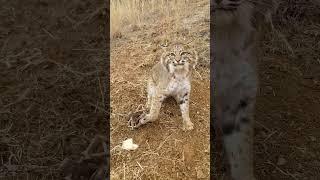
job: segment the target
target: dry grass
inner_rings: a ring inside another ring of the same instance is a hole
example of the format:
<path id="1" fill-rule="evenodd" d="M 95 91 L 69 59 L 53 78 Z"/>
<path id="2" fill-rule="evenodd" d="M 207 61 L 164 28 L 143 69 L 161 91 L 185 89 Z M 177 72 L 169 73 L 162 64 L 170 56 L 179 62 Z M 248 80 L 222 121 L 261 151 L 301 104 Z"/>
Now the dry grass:
<path id="1" fill-rule="evenodd" d="M 62 179 L 59 170 L 59 165 L 65 157 L 78 158 L 95 134 L 105 134 L 106 130 L 104 97 L 105 93 L 105 60 L 106 43 L 101 37 L 106 36 L 102 26 L 107 18 L 102 4 L 96 1 L 87 3 L 79 2 L 65 2 L 62 8 L 60 3 L 43 1 L 13 2 L 1 2 L 0 18 L 5 20 L 0 23 L 1 32 L 0 37 L 0 85 L 0 179 Z M 56 16 L 62 12 L 67 12 L 62 16 Z"/>
<path id="2" fill-rule="evenodd" d="M 165 18 L 167 22 L 176 21 L 177 23 L 186 12 L 187 3 L 191 0 L 175 0 L 177 1 L 160 0 L 111 0 L 110 5 L 110 9 L 111 9 L 110 13 L 111 29 L 110 28 L 111 37 L 121 37 L 122 32 L 123 28 L 131 27 L 132 28 L 140 28 L 143 24 L 150 23 L 157 23 L 158 18 Z"/>
<path id="3" fill-rule="evenodd" d="M 318 179 L 319 175 L 318 156 L 312 156 L 313 153 L 318 154 L 319 146 L 318 142 L 311 142 L 309 139 L 310 136 L 320 137 L 316 130 L 320 128 L 318 121 L 320 115 L 318 110 L 319 108 L 319 83 L 319 52 L 320 46 L 319 42 L 320 22 L 319 18 L 320 14 L 319 7 L 314 0 L 282 0 L 276 15 L 273 19 L 275 30 L 266 32 L 264 40 L 262 42 L 262 49 L 264 53 L 259 64 L 260 85 L 261 89 L 257 102 L 256 119 L 257 125 L 255 130 L 256 136 L 255 142 L 256 158 L 256 171 L 260 179 Z M 280 156 L 291 162 L 284 165 L 277 164 Z M 304 148 L 309 150 L 303 153 Z M 302 107 L 303 113 L 300 112 Z"/>
<path id="4" fill-rule="evenodd" d="M 111 179 L 195 179 L 199 177 L 209 178 L 209 66 L 209 2 L 205 0 L 191 1 L 186 7 L 183 1 L 149 1 L 143 6 L 149 11 L 136 11 L 129 17 L 137 19 L 136 23 L 127 23 L 127 18 L 123 18 L 123 24 L 121 30 L 122 38 L 112 38 L 111 43 L 111 58 L 110 89 L 112 114 L 111 115 L 111 145 Z M 144 106 L 146 102 L 146 81 L 153 65 L 159 61 L 158 57 L 162 52 L 159 46 L 163 39 L 168 39 L 170 44 L 177 39 L 181 40 L 185 38 L 185 43 L 197 50 L 199 54 L 199 64 L 198 68 L 199 74 L 193 74 L 190 117 L 195 124 L 195 130 L 188 132 L 181 131 L 182 123 L 181 114 L 175 101 L 166 101 L 161 109 L 159 120 L 132 131 L 127 124 L 128 113 L 136 111 L 139 106 Z M 121 142 L 128 138 L 133 138 L 134 143 L 140 145 L 136 151 L 127 152 L 120 148 Z M 136 25 L 136 30 L 129 28 Z M 112 21 L 111 28 L 116 27 Z M 199 77 L 202 76 L 203 82 Z M 118 25 L 122 22 L 118 21 Z"/>

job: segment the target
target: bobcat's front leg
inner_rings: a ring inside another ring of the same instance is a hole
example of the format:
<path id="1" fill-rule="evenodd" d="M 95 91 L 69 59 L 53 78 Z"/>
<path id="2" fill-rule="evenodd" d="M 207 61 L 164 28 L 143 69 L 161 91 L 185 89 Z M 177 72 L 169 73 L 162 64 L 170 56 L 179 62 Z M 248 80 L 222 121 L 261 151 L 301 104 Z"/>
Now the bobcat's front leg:
<path id="1" fill-rule="evenodd" d="M 177 100 L 178 103 L 180 108 L 183 120 L 183 130 L 192 130 L 194 125 L 193 124 L 190 119 L 189 114 L 189 102 L 190 92 L 187 92 L 181 96 L 178 97 Z"/>
<path id="2" fill-rule="evenodd" d="M 150 112 L 151 105 L 152 103 L 152 99 L 155 97 L 156 93 L 156 88 L 157 88 L 155 84 L 152 79 L 149 79 L 147 89 L 147 98 L 146 109 Z"/>
<path id="3" fill-rule="evenodd" d="M 138 122 L 132 127 L 136 128 L 140 126 L 149 122 L 155 121 L 158 118 L 160 111 L 162 103 L 165 98 L 165 94 L 164 96 L 161 92 L 157 92 L 152 96 L 153 95 L 149 96 L 149 97 L 148 101 L 150 105 L 149 113 L 140 115 L 136 122 Z"/>
<path id="4" fill-rule="evenodd" d="M 164 95 L 163 95 L 159 93 L 157 95 L 156 93 L 154 97 L 152 97 L 151 101 L 150 110 L 148 114 L 146 114 L 146 116 L 139 121 L 143 124 L 144 124 L 151 121 L 155 121 L 158 118 L 160 111 L 163 99 L 164 99 Z"/>

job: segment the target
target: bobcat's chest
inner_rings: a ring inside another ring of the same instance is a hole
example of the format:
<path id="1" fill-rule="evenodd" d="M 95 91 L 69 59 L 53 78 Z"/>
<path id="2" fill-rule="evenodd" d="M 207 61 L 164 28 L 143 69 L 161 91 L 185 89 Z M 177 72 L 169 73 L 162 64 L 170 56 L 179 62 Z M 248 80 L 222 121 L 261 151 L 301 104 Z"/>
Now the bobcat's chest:
<path id="1" fill-rule="evenodd" d="M 166 94 L 172 96 L 176 96 L 180 94 L 183 94 L 190 91 L 191 87 L 189 78 L 187 77 L 182 77 L 172 76 L 167 86 L 166 90 Z"/>

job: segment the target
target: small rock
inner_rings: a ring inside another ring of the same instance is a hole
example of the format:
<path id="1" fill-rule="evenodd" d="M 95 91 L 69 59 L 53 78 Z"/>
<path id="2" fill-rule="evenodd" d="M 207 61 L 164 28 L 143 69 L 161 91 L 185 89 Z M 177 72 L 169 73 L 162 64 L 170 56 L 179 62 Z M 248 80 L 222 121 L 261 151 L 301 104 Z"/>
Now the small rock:
<path id="1" fill-rule="evenodd" d="M 282 165 L 286 164 L 287 162 L 287 160 L 282 157 L 279 157 L 278 160 L 277 165 L 281 166 Z"/>

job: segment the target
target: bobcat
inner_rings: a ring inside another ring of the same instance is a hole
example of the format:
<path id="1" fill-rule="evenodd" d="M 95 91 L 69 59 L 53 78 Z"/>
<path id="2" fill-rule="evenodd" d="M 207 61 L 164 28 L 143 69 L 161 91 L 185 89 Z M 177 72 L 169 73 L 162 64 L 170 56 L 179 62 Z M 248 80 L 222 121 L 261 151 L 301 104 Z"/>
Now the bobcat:
<path id="1" fill-rule="evenodd" d="M 171 96 L 176 100 L 179 105 L 182 114 L 183 122 L 183 130 L 192 130 L 194 126 L 190 119 L 189 114 L 189 106 L 191 86 L 191 77 L 192 69 L 196 67 L 197 61 L 197 53 L 194 51 L 189 51 L 187 46 L 180 43 L 176 43 L 174 44 L 168 46 L 170 47 L 165 47 L 165 51 L 161 54 L 160 62 L 154 65 L 151 71 L 151 74 L 148 80 L 148 87 L 147 89 L 148 93 L 147 100 L 147 109 L 149 109 L 149 113 L 140 115 L 135 122 L 129 122 L 131 126 L 135 128 L 147 123 L 154 121 L 158 118 L 161 106 L 164 99 Z"/>
<path id="2" fill-rule="evenodd" d="M 230 167 L 230 178 L 234 180 L 251 180 L 255 179 L 253 165 L 253 125 L 254 121 L 253 116 L 255 105 L 258 84 L 256 63 L 257 59 L 257 37 L 259 31 L 258 24 L 258 17 L 270 17 L 271 12 L 276 9 L 276 3 L 272 0 L 211 0 L 213 20 L 212 18 L 213 31 L 212 38 L 213 48 L 211 51 L 213 59 L 213 66 L 211 69 L 214 85 L 213 92 L 214 96 L 214 100 L 213 104 L 216 111 L 216 131 L 222 130 L 223 143 L 228 163 Z"/>

